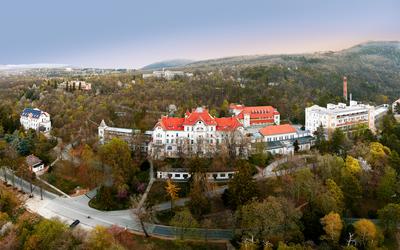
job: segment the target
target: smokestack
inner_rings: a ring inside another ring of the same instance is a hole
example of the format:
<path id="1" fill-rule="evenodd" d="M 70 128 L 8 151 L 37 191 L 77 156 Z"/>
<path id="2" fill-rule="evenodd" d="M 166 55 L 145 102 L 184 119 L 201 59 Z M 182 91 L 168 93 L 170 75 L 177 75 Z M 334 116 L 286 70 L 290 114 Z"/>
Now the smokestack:
<path id="1" fill-rule="evenodd" d="M 348 97 L 347 99 L 347 78 L 345 75 L 343 78 L 343 96 L 347 102 Z"/>

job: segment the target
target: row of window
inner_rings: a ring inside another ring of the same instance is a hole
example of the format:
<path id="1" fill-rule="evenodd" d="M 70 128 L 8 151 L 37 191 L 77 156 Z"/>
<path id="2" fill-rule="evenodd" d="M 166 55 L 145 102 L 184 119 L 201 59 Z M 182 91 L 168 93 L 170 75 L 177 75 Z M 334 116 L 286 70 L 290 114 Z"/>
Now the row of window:
<path id="1" fill-rule="evenodd" d="M 278 141 L 292 139 L 296 138 L 293 136 L 295 135 L 285 135 L 287 136 L 282 136 L 268 137 L 267 140 L 269 142 L 274 141 Z"/>

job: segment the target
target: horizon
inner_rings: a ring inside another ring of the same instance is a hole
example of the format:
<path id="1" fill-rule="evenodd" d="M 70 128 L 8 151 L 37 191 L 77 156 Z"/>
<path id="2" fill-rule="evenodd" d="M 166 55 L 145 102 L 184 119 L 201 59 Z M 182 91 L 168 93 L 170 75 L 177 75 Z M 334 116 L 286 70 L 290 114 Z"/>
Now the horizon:
<path id="1" fill-rule="evenodd" d="M 86 68 L 109 69 L 121 69 L 136 70 L 140 70 L 145 67 L 154 64 L 160 63 L 177 60 L 192 60 L 191 64 L 192 63 L 211 60 L 215 60 L 227 58 L 241 57 L 252 56 L 257 56 L 292 55 L 313 54 L 317 53 L 336 52 L 341 52 L 339 51 L 350 49 L 356 46 L 369 43 L 375 43 L 396 42 L 400 43 L 400 40 L 368 40 L 352 45 L 348 47 L 342 48 L 335 50 L 327 50 L 311 51 L 295 53 L 274 53 L 268 54 L 264 53 L 254 54 L 249 54 L 229 55 L 221 57 L 217 57 L 201 59 L 200 60 L 184 58 L 167 58 L 164 60 L 157 61 L 149 63 L 150 64 L 143 65 L 137 68 L 112 67 L 101 67 L 81 66 L 59 63 L 50 63 L 42 62 L 27 64 L 0 64 L 0 66 L 9 67 L 14 69 L 17 68 L 27 68 L 31 67 L 36 68 L 63 68 L 61 67 L 70 68 Z"/>
<path id="2" fill-rule="evenodd" d="M 6 2 L 0 17 L 0 22 L 5 23 L 0 42 L 0 65 L 41 64 L 64 64 L 74 67 L 139 69 L 149 64 L 177 59 L 186 59 L 198 61 L 237 56 L 256 55 L 299 54 L 342 50 L 367 41 L 400 41 L 400 15 L 396 12 L 400 7 L 400 3 L 394 0 L 385 0 L 380 2 L 355 0 L 350 3 L 343 0 L 325 3 L 315 0 L 304 0 L 294 3 L 288 0 L 280 2 L 254 0 L 252 4 L 246 3 L 233 3 L 229 1 L 192 3 L 188 3 L 177 0 L 168 2 L 154 1 L 139 3 L 123 0 L 114 5 L 104 1 L 64 1 L 55 3 L 49 0 L 42 0 L 38 2 L 19 1 Z"/>

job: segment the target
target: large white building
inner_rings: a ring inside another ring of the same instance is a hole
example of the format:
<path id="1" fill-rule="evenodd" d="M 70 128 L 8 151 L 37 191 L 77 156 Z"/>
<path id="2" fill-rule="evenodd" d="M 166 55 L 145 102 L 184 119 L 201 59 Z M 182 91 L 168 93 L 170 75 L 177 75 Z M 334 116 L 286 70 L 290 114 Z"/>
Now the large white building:
<path id="1" fill-rule="evenodd" d="M 236 117 L 232 117 L 218 118 L 211 116 L 206 108 L 198 108 L 186 113 L 184 118 L 180 118 L 163 116 L 155 126 L 152 136 L 152 141 L 149 146 L 150 154 L 154 157 L 178 157 L 182 154 L 212 155 L 221 147 L 226 146 L 229 150 L 233 150 L 239 154 L 244 150 L 244 130 L 243 126 Z"/>
<path id="2" fill-rule="evenodd" d="M 42 132 L 47 133 L 49 133 L 51 129 L 51 125 L 50 116 L 47 112 L 42 111 L 36 108 L 34 109 L 29 108 L 25 108 L 22 112 L 20 116 L 20 122 L 24 129 L 26 130 L 31 129 Z"/>
<path id="3" fill-rule="evenodd" d="M 332 104 L 327 104 L 327 108 L 316 105 L 312 106 L 305 109 L 305 129 L 310 131 L 312 134 L 316 131 L 318 127 L 322 125 L 326 132 L 330 132 L 337 128 L 342 128 L 345 132 L 353 129 L 359 125 L 364 125 L 373 131 L 375 130 L 375 124 L 374 107 L 369 105 L 364 104 L 360 104 L 355 101 L 350 101 L 349 106 L 344 103 Z"/>

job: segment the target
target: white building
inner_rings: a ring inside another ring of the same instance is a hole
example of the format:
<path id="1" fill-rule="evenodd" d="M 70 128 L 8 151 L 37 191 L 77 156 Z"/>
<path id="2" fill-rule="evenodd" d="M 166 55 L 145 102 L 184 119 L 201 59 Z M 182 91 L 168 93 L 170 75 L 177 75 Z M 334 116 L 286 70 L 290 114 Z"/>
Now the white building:
<path id="1" fill-rule="evenodd" d="M 130 148 L 134 150 L 139 146 L 142 153 L 147 153 L 149 141 L 151 136 L 145 134 L 141 134 L 141 130 L 135 129 L 137 130 L 126 128 L 111 127 L 106 124 L 104 120 L 102 120 L 98 128 L 98 135 L 100 144 L 104 144 L 108 142 L 114 138 L 120 139 L 126 142 Z"/>
<path id="2" fill-rule="evenodd" d="M 375 124 L 374 107 L 369 105 L 364 104 L 360 104 L 355 101 L 350 101 L 350 105 L 347 106 L 345 103 L 338 103 L 338 105 L 332 104 L 327 104 L 326 108 L 316 105 L 309 107 L 305 109 L 305 128 L 313 134 L 321 124 L 325 130 L 325 131 L 330 132 L 337 128 L 341 128 L 345 131 L 353 130 L 352 129 L 359 125 L 365 125 L 374 132 L 375 128 Z"/>
<path id="3" fill-rule="evenodd" d="M 393 101 L 392 107 L 392 111 L 394 114 L 398 114 L 398 112 L 396 111 L 400 111 L 400 109 L 396 107 L 399 105 L 400 105 L 400 99 L 399 99 L 397 100 L 394 102 Z"/>
<path id="4" fill-rule="evenodd" d="M 30 155 L 26 157 L 26 162 L 29 168 L 29 170 L 35 173 L 39 172 L 40 171 L 44 170 L 44 163 L 39 158 L 34 155 Z"/>
<path id="5" fill-rule="evenodd" d="M 20 118 L 20 122 L 24 129 L 26 130 L 31 129 L 42 132 L 47 133 L 49 133 L 51 129 L 51 125 L 50 116 L 47 112 L 42 111 L 36 108 L 34 109 L 29 108 L 25 108 L 22 112 Z"/>
<path id="6" fill-rule="evenodd" d="M 165 70 L 164 69 L 159 71 L 154 71 L 151 73 L 147 73 L 143 74 L 143 77 L 144 79 L 152 77 L 159 78 L 164 78 L 168 80 L 172 80 L 174 77 L 179 76 L 184 76 L 191 77 L 194 75 L 191 73 L 186 73 L 182 71 L 179 71 Z"/>
<path id="7" fill-rule="evenodd" d="M 179 181 L 188 181 L 191 176 L 191 173 L 187 170 L 189 169 L 168 169 L 170 170 L 158 171 L 157 172 L 157 179 L 169 179 Z M 206 174 L 206 178 L 211 181 L 220 181 L 232 179 L 234 175 L 237 171 L 219 171 L 217 172 L 207 172 Z"/>
<path id="8" fill-rule="evenodd" d="M 73 80 L 75 81 L 66 81 L 59 84 L 58 85 L 58 89 L 67 89 L 67 87 L 76 90 L 90 91 L 92 88 L 91 83 L 90 83 L 83 81 Z"/>
<path id="9" fill-rule="evenodd" d="M 288 124 L 278 125 L 268 126 L 263 128 L 259 130 L 262 140 L 266 145 L 265 149 L 272 154 L 294 155 L 295 149 L 294 145 L 296 141 L 300 151 L 310 150 L 310 149 L 314 142 L 314 138 L 312 137 L 310 132 L 306 130 L 305 131 Z"/>
<path id="10" fill-rule="evenodd" d="M 244 128 L 236 117 L 217 118 L 210 115 L 207 109 L 200 107 L 189 112 L 187 111 L 184 118 L 180 118 L 163 116 L 155 126 L 152 136 L 152 141 L 149 146 L 150 154 L 154 157 L 177 157 L 181 154 L 190 154 L 209 155 L 215 153 L 218 147 L 227 146 L 231 150 L 235 150 L 239 154 L 244 152 L 239 150 L 246 150 L 242 147 L 244 144 Z"/>

